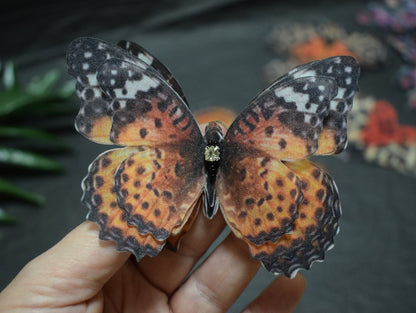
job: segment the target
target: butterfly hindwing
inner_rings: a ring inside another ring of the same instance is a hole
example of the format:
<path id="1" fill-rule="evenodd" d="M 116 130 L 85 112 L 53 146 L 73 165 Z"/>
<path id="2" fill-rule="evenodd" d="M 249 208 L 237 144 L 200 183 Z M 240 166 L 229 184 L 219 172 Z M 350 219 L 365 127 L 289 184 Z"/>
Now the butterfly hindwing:
<path id="1" fill-rule="evenodd" d="M 168 84 L 152 71 L 138 67 L 134 64 L 117 59 L 110 59 L 100 66 L 97 77 L 100 87 L 111 101 L 112 119 L 112 128 L 110 132 L 110 138 L 112 142 L 121 145 L 153 145 L 163 143 L 178 143 L 183 140 L 188 140 L 200 145 L 202 138 L 202 134 L 192 114 L 184 102 Z"/>
<path id="2" fill-rule="evenodd" d="M 115 187 L 119 205 L 126 213 L 126 219 L 128 224 L 136 226 L 141 235 L 150 234 L 159 241 L 164 241 L 174 232 L 180 232 L 178 226 L 183 225 L 190 215 L 191 210 L 201 194 L 204 180 L 202 159 L 190 158 L 196 154 L 191 142 L 180 150 L 174 145 L 168 145 L 158 148 L 144 148 L 140 152 L 133 155 L 122 162 L 115 175 Z"/>
<path id="3" fill-rule="evenodd" d="M 145 235 L 140 234 L 136 227 L 127 225 L 125 212 L 118 206 L 116 192 L 113 178 L 120 163 L 134 154 L 138 152 L 137 148 L 123 148 L 119 149 L 110 150 L 102 154 L 90 165 L 88 174 L 83 181 L 82 186 L 84 192 L 82 200 L 85 205 L 89 208 L 89 212 L 87 216 L 88 220 L 95 222 L 99 225 L 99 237 L 103 240 L 115 240 L 118 250 L 123 251 L 128 251 L 134 254 L 139 261 L 145 255 L 153 256 L 157 255 L 164 245 L 164 241 L 158 241 L 149 234 Z"/>
<path id="4" fill-rule="evenodd" d="M 299 182 L 295 174 L 280 161 L 270 157 L 242 157 L 230 152 L 223 162 L 218 177 L 216 187 L 219 194 L 221 209 L 228 224 L 237 236 L 256 245 L 262 244 L 267 241 L 276 242 L 281 235 L 292 230 L 294 222 L 298 216 L 298 209 L 299 203 L 302 199 Z"/>
<path id="5" fill-rule="evenodd" d="M 201 196 L 194 205 L 194 207 L 190 208 L 188 212 L 189 212 L 189 216 L 185 218 L 183 223 L 176 227 L 172 231 L 172 235 L 167 239 L 165 247 L 173 251 L 177 251 L 179 248 L 183 237 L 192 227 L 197 217 L 199 212 L 203 206 L 203 196 Z"/>
<path id="6" fill-rule="evenodd" d="M 335 184 L 331 177 L 324 171 L 317 166 L 306 160 L 290 162 L 284 163 L 300 178 L 303 197 L 302 203 L 299 207 L 299 218 L 294 222 L 293 231 L 280 237 L 276 243 L 268 242 L 258 246 L 252 245 L 248 245 L 253 258 L 261 260 L 266 269 L 274 273 L 283 273 L 289 277 L 293 277 L 300 268 L 309 269 L 314 261 L 320 261 L 324 259 L 325 252 L 333 247 L 333 239 L 338 231 L 338 221 L 341 214 L 338 192 Z"/>

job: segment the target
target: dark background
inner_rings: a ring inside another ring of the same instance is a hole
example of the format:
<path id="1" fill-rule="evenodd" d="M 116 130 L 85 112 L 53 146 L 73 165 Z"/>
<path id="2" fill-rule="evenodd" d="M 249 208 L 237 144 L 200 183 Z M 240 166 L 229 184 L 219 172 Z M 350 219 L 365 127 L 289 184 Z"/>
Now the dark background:
<path id="1" fill-rule="evenodd" d="M 3 5 L 0 14 L 0 58 L 15 60 L 20 70 L 22 83 L 33 75 L 44 73 L 53 67 L 65 71 L 65 50 L 70 41 L 79 36 L 93 36 L 112 42 L 124 39 L 136 41 L 154 54 L 168 66 L 181 84 L 193 111 L 210 106 L 224 106 L 239 112 L 262 87 L 261 69 L 274 55 L 263 40 L 274 24 L 286 21 L 301 21 L 319 22 L 330 20 L 338 22 L 349 31 L 365 29 L 356 24 L 354 15 L 365 7 L 366 1 L 237 1 L 230 0 L 198 1 L 166 1 L 119 1 L 117 5 L 104 1 L 72 1 L 64 4 L 48 1 L 32 4 L 17 0 Z M 415 178 L 365 163 L 360 153 L 350 148 L 339 157 L 319 158 L 318 162 L 328 168 L 338 185 L 343 206 L 340 234 L 336 238 L 335 248 L 327 254 L 326 262 L 313 265 L 312 271 L 302 272 L 308 281 L 305 294 L 296 312 L 415 312 L 416 270 L 416 207 Z M 25 175 L 17 171 L 7 176 L 10 181 L 46 196 L 48 201 L 44 207 L 38 209 L 16 201 L 8 201 L 2 206 L 18 218 L 18 224 L 10 227 L 0 226 L 0 289 L 6 286 L 27 262 L 50 247 L 85 219 L 86 209 L 80 204 L 81 190 L 79 186 L 90 162 L 107 148 L 90 142 L 77 134 L 72 125 L 75 115 L 57 120 L 50 128 L 73 147 L 73 152 L 51 155 L 67 168 L 65 175 Z M 401 123 L 416 125 L 416 113 L 407 108 L 405 94 L 397 88 L 396 73 L 401 61 L 392 53 L 390 61 L 381 71 L 370 73 L 364 72 L 360 81 L 361 92 L 388 100 L 397 107 Z M 268 284 L 274 277 L 262 269 L 229 312 L 238 312 Z M 74 98 L 71 105 L 77 106 L 78 100 Z"/>

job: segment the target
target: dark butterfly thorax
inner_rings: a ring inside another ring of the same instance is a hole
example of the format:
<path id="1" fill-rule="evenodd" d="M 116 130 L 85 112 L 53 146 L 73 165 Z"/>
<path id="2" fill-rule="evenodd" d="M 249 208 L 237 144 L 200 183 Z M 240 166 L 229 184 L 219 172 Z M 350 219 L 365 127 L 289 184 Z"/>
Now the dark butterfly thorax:
<path id="1" fill-rule="evenodd" d="M 208 218 L 212 218 L 218 210 L 218 202 L 215 187 L 216 178 L 221 162 L 222 145 L 224 136 L 221 125 L 217 122 L 209 122 L 205 129 L 205 134 L 203 142 L 204 148 L 204 162 L 206 181 L 204 192 L 205 209 L 204 213 Z"/>

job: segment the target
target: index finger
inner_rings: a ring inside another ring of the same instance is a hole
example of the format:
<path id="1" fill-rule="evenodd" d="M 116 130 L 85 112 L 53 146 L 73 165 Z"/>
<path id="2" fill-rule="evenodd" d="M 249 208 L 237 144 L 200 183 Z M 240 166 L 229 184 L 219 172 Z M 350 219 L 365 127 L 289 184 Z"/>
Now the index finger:
<path id="1" fill-rule="evenodd" d="M 306 282 L 302 275 L 298 274 L 292 279 L 288 278 L 282 275 L 278 276 L 263 292 L 244 309 L 243 313 L 252 313 L 256 312 L 269 313 L 277 312 L 284 313 L 291 313 L 299 302 L 305 289 Z"/>
<path id="2" fill-rule="evenodd" d="M 142 274 L 154 285 L 163 291 L 168 294 L 172 294 L 183 281 L 191 269 L 212 243 L 221 233 L 225 226 L 225 221 L 220 213 L 210 220 L 204 217 L 200 210 L 189 232 L 185 234 L 181 241 L 178 251 L 174 252 L 170 250 L 164 249 L 155 258 L 145 257 L 138 263 L 138 267 Z"/>
<path id="3" fill-rule="evenodd" d="M 84 301 L 94 296 L 113 275 L 125 262 L 130 254 L 125 252 L 121 253 L 116 252 L 114 242 L 98 240 L 98 226 L 92 222 L 86 221 L 78 226 L 53 247 L 27 264 L 5 290 L 0 294 L 0 298 L 7 299 L 8 305 L 18 304 L 21 299 L 21 295 L 25 295 L 26 301 L 40 301 L 43 306 L 49 302 L 55 306 L 63 306 Z M 34 307 L 37 303 L 25 303 Z M 12 297 L 19 294 L 19 298 Z M 42 296 L 38 297 L 41 290 Z"/>

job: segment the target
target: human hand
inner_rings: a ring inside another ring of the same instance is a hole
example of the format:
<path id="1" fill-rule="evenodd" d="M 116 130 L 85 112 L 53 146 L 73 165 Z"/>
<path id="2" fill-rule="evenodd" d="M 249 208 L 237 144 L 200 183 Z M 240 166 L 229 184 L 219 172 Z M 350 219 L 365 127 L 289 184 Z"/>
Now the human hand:
<path id="1" fill-rule="evenodd" d="M 98 226 L 91 222 L 84 222 L 48 251 L 28 263 L 10 284 L 0 294 L 0 312 L 123 312 L 226 312 L 252 279 L 259 268 L 260 263 L 250 258 L 246 244 L 231 233 L 191 275 L 187 276 L 195 264 L 225 227 L 225 223 L 221 214 L 217 214 L 211 221 L 199 214 L 189 232 L 184 235 L 179 250 L 175 252 L 165 249 L 155 258 L 145 258 L 138 263 L 128 252 L 116 253 L 115 244 L 110 241 L 102 241 L 98 239 Z M 277 277 L 243 312 L 247 313 L 292 312 L 302 295 L 305 287 L 305 280 L 298 274 L 293 280 L 282 276 Z"/>

